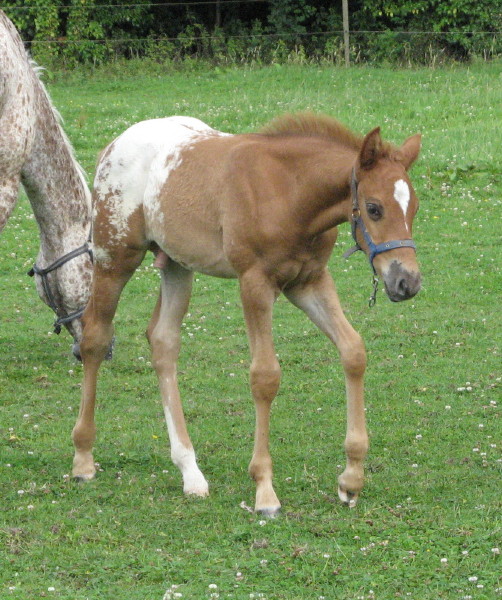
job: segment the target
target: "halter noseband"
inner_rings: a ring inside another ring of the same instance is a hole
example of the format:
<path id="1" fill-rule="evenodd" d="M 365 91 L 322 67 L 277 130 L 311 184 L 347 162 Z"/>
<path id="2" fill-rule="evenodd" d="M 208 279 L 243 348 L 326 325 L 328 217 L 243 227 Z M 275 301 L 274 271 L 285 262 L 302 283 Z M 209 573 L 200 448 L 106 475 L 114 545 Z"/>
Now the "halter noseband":
<path id="1" fill-rule="evenodd" d="M 53 294 L 50 288 L 47 275 L 71 260 L 83 254 L 88 253 L 93 263 L 93 253 L 88 241 L 80 247 L 64 255 L 46 268 L 40 268 L 35 264 L 27 274 L 32 278 L 35 274 L 41 276 L 42 285 L 50 308 L 58 315 L 58 308 Z M 85 307 L 65 316 L 58 316 L 54 323 L 54 332 L 59 335 L 61 331 L 62 326 L 72 321 L 81 317 L 85 309 Z"/>
<path id="2" fill-rule="evenodd" d="M 354 167 L 351 174 L 351 187 L 352 207 L 351 230 L 355 245 L 344 253 L 343 257 L 347 259 L 353 254 L 358 251 L 364 251 L 357 239 L 357 228 L 360 229 L 368 248 L 368 258 L 373 271 L 373 292 L 368 304 L 371 308 L 375 305 L 379 282 L 376 270 L 373 263 L 374 258 L 379 254 L 395 249 L 405 247 L 409 247 L 416 250 L 416 246 L 412 239 L 394 240 L 377 244 L 374 243 L 365 225 L 361 215 L 358 196 L 358 182 L 355 173 Z"/>

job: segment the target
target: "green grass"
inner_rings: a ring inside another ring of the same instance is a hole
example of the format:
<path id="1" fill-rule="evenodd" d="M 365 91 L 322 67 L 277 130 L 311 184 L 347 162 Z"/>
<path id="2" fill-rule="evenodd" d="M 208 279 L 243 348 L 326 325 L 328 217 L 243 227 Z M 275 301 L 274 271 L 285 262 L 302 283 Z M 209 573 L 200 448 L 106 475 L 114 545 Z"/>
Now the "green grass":
<path id="1" fill-rule="evenodd" d="M 88 600 L 161 600 L 167 589 L 185 599 L 217 598 L 286 600 L 337 599 L 493 599 L 502 596 L 500 555 L 491 549 L 501 548 L 500 492 L 501 290 L 501 64 L 457 68 L 412 70 L 276 67 L 148 76 L 103 73 L 86 80 L 78 72 L 49 86 L 80 160 L 92 178 L 96 154 L 118 133 L 140 119 L 176 114 L 195 115 L 217 128 L 236 132 L 251 131 L 281 112 L 309 109 L 333 114 L 361 133 L 381 124 L 385 138 L 398 142 L 420 130 L 424 135 L 423 154 L 412 173 L 421 204 L 414 233 L 424 279 L 424 290 L 412 301 L 394 306 L 380 293 L 375 309 L 367 309 L 372 280 L 367 262 L 361 255 L 346 262 L 340 256 L 351 243 L 348 226 L 343 227 L 330 264 L 346 313 L 365 340 L 369 357 L 366 381 L 367 415 L 372 444 L 367 462 L 368 479 L 357 508 L 349 511 L 336 501 L 336 476 L 342 471 L 345 409 L 343 377 L 335 349 L 301 314 L 281 299 L 276 305 L 275 336 L 284 378 L 273 412 L 272 437 L 276 489 L 283 504 L 282 517 L 266 522 L 239 506 L 253 504 L 254 487 L 247 475 L 255 419 L 247 385 L 248 351 L 235 283 L 198 276 L 189 315 L 184 323 L 180 381 L 189 429 L 213 495 L 204 501 L 183 498 L 178 470 L 171 464 L 159 396 L 143 334 L 157 295 L 158 277 L 147 260 L 125 290 L 116 320 L 117 343 L 114 360 L 103 367 L 100 383 L 95 456 L 102 468 L 96 481 L 82 487 L 69 479 L 73 449 L 69 436 L 78 410 L 81 369 L 70 357 L 70 337 L 51 335 L 52 313 L 42 305 L 26 272 L 37 253 L 38 233 L 25 198 L 21 201 L 0 240 L 0 488 L 2 492 L 0 564 L 0 598 Z"/>

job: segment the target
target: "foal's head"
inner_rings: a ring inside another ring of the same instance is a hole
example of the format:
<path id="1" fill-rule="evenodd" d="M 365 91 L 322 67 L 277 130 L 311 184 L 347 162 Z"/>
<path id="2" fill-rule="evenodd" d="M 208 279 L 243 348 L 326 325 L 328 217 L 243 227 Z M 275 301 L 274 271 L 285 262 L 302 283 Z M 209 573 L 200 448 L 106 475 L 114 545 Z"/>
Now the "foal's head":
<path id="1" fill-rule="evenodd" d="M 418 201 L 407 172 L 418 156 L 420 149 L 420 134 L 408 138 L 399 149 L 383 142 L 378 127 L 365 136 L 355 167 L 352 193 L 356 195 L 358 207 L 353 216 L 360 216 L 359 225 L 355 231 L 359 245 L 368 255 L 371 264 L 377 275 L 383 279 L 387 294 L 392 301 L 400 301 L 412 298 L 421 288 L 421 278 L 412 241 L 412 223 L 418 208 Z"/>

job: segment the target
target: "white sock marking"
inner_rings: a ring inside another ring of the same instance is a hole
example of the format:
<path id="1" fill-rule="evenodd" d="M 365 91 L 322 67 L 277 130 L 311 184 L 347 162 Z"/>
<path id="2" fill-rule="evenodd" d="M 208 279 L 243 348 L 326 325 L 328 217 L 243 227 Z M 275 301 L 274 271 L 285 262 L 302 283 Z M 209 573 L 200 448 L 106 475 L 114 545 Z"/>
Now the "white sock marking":
<path id="1" fill-rule="evenodd" d="M 208 485 L 202 473 L 198 467 L 196 461 L 195 453 L 193 448 L 187 448 L 180 440 L 168 406 L 164 406 L 164 412 L 166 420 L 171 448 L 171 457 L 174 463 L 180 470 L 183 476 L 184 490 L 185 494 L 193 494 L 203 496 L 208 494 Z"/>

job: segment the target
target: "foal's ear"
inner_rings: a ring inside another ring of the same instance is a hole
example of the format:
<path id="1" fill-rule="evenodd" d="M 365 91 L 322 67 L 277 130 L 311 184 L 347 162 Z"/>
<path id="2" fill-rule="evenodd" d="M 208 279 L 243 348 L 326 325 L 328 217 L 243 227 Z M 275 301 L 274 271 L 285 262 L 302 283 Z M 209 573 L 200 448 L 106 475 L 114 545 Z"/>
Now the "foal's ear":
<path id="1" fill-rule="evenodd" d="M 406 170 L 408 170 L 418 157 L 421 147 L 421 134 L 417 134 L 413 136 L 408 138 L 398 150 L 396 153 L 396 159 L 403 164 Z"/>
<path id="2" fill-rule="evenodd" d="M 371 169 L 377 161 L 382 151 L 382 140 L 380 134 L 380 126 L 371 131 L 365 136 L 359 156 L 359 163 L 361 168 L 366 169 Z"/>

